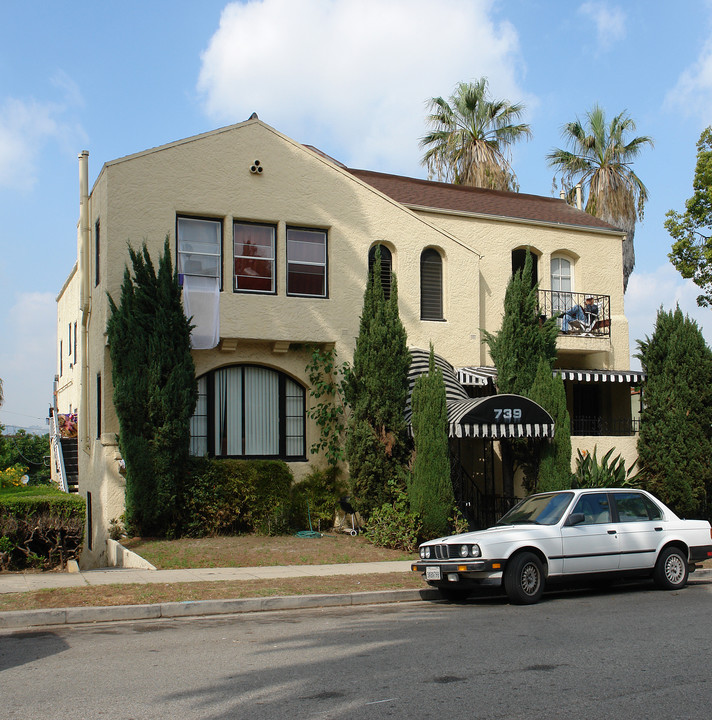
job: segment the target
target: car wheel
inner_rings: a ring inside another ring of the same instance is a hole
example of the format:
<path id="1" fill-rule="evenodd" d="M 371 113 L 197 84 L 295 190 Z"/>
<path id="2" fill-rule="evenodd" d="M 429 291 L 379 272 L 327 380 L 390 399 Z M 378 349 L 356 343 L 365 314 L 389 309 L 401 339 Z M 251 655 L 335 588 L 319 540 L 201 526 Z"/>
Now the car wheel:
<path id="1" fill-rule="evenodd" d="M 672 546 L 663 549 L 659 556 L 655 567 L 653 576 L 655 584 L 661 589 L 670 590 L 682 589 L 686 584 L 688 577 L 688 567 L 687 558 L 684 552 L 679 547 Z"/>
<path id="2" fill-rule="evenodd" d="M 461 602 L 467 599 L 471 594 L 469 590 L 461 588 L 443 587 L 437 587 L 441 595 L 447 600 L 451 602 Z"/>
<path id="3" fill-rule="evenodd" d="M 531 553 L 525 552 L 512 557 L 506 566 L 504 574 L 504 587 L 509 600 L 514 604 L 533 604 L 540 600 L 544 590 L 544 576 L 542 563 L 537 556 Z"/>

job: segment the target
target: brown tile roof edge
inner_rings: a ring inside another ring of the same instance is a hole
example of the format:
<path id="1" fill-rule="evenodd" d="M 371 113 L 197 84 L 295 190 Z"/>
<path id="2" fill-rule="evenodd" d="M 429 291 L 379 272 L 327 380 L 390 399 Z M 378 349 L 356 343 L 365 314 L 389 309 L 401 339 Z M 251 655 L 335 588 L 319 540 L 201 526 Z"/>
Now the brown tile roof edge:
<path id="1" fill-rule="evenodd" d="M 358 169 L 344 168 L 350 173 L 403 205 L 470 213 L 580 227 L 611 232 L 623 232 L 604 221 L 569 205 L 564 200 L 542 196 L 477 188 Z"/>

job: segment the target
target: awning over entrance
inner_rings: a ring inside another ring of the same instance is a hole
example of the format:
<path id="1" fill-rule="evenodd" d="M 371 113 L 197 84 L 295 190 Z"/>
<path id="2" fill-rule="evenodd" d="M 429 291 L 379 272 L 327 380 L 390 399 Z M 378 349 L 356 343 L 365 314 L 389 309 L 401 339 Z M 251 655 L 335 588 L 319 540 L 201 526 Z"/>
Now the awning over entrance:
<path id="1" fill-rule="evenodd" d="M 614 371 L 594 369 L 562 369 L 556 368 L 553 372 L 566 380 L 582 382 L 595 382 L 624 383 L 632 385 L 640 384 L 646 380 L 646 374 L 641 371 Z M 488 366 L 470 367 L 459 368 L 456 372 L 458 381 L 464 386 L 482 387 L 491 383 L 493 387 L 496 382 L 497 376 L 496 368 Z"/>
<path id="2" fill-rule="evenodd" d="M 553 419 L 541 406 L 525 397 L 514 395 L 494 395 L 482 398 L 470 398 L 462 385 L 454 368 L 442 358 L 435 354 L 435 364 L 442 372 L 446 388 L 447 413 L 450 437 L 475 437 L 492 439 L 507 438 L 552 437 L 554 433 Z M 427 372 L 429 364 L 429 353 L 421 349 L 410 348 L 412 359 L 409 374 L 409 399 L 405 417 L 410 425 L 411 416 L 410 396 L 418 376 Z"/>

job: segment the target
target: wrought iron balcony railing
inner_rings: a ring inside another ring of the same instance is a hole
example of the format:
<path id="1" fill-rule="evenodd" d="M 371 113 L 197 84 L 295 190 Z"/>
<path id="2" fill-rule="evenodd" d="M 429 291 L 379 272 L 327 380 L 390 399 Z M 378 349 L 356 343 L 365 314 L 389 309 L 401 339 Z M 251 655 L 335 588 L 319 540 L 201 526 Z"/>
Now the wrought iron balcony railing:
<path id="1" fill-rule="evenodd" d="M 571 436 L 631 436 L 640 432 L 640 418 L 616 417 L 608 418 L 596 417 L 574 416 L 571 420 Z"/>
<path id="2" fill-rule="evenodd" d="M 576 334 L 595 337 L 610 336 L 611 317 L 610 312 L 610 296 L 591 293 L 579 293 L 566 291 L 540 290 L 538 292 L 539 311 L 542 318 L 556 317 L 560 333 Z M 593 299 L 594 313 L 587 309 L 586 302 L 589 297 Z M 564 312 L 568 314 L 568 322 L 563 316 Z"/>

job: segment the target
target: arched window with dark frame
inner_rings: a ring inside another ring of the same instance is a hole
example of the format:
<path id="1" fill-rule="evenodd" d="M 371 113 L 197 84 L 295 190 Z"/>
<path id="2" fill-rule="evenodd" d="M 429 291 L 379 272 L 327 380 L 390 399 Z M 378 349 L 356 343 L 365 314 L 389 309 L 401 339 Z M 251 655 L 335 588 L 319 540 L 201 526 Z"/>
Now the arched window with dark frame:
<path id="1" fill-rule="evenodd" d="M 368 259 L 368 266 L 369 278 L 372 273 L 376 257 L 376 250 L 380 247 L 381 263 L 381 284 L 386 301 L 390 298 L 391 290 L 392 262 L 392 255 L 390 250 L 384 244 L 376 244 L 369 250 Z"/>
<path id="2" fill-rule="evenodd" d="M 199 456 L 250 458 L 279 458 L 287 460 L 301 460 L 306 458 L 305 435 L 305 388 L 282 372 L 266 367 L 251 365 L 235 365 L 214 370 L 198 378 L 198 400 L 191 422 L 191 454 Z"/>
<path id="3" fill-rule="evenodd" d="M 512 275 L 519 271 L 523 271 L 523 269 L 525 264 L 527 248 L 520 248 L 512 251 L 511 255 L 512 265 Z M 532 285 L 535 285 L 538 281 L 538 255 L 530 250 L 532 258 Z"/>
<path id="4" fill-rule="evenodd" d="M 443 320 L 443 302 L 442 259 L 439 253 L 433 249 L 426 249 L 421 253 L 420 268 L 420 298 L 421 320 Z"/>

